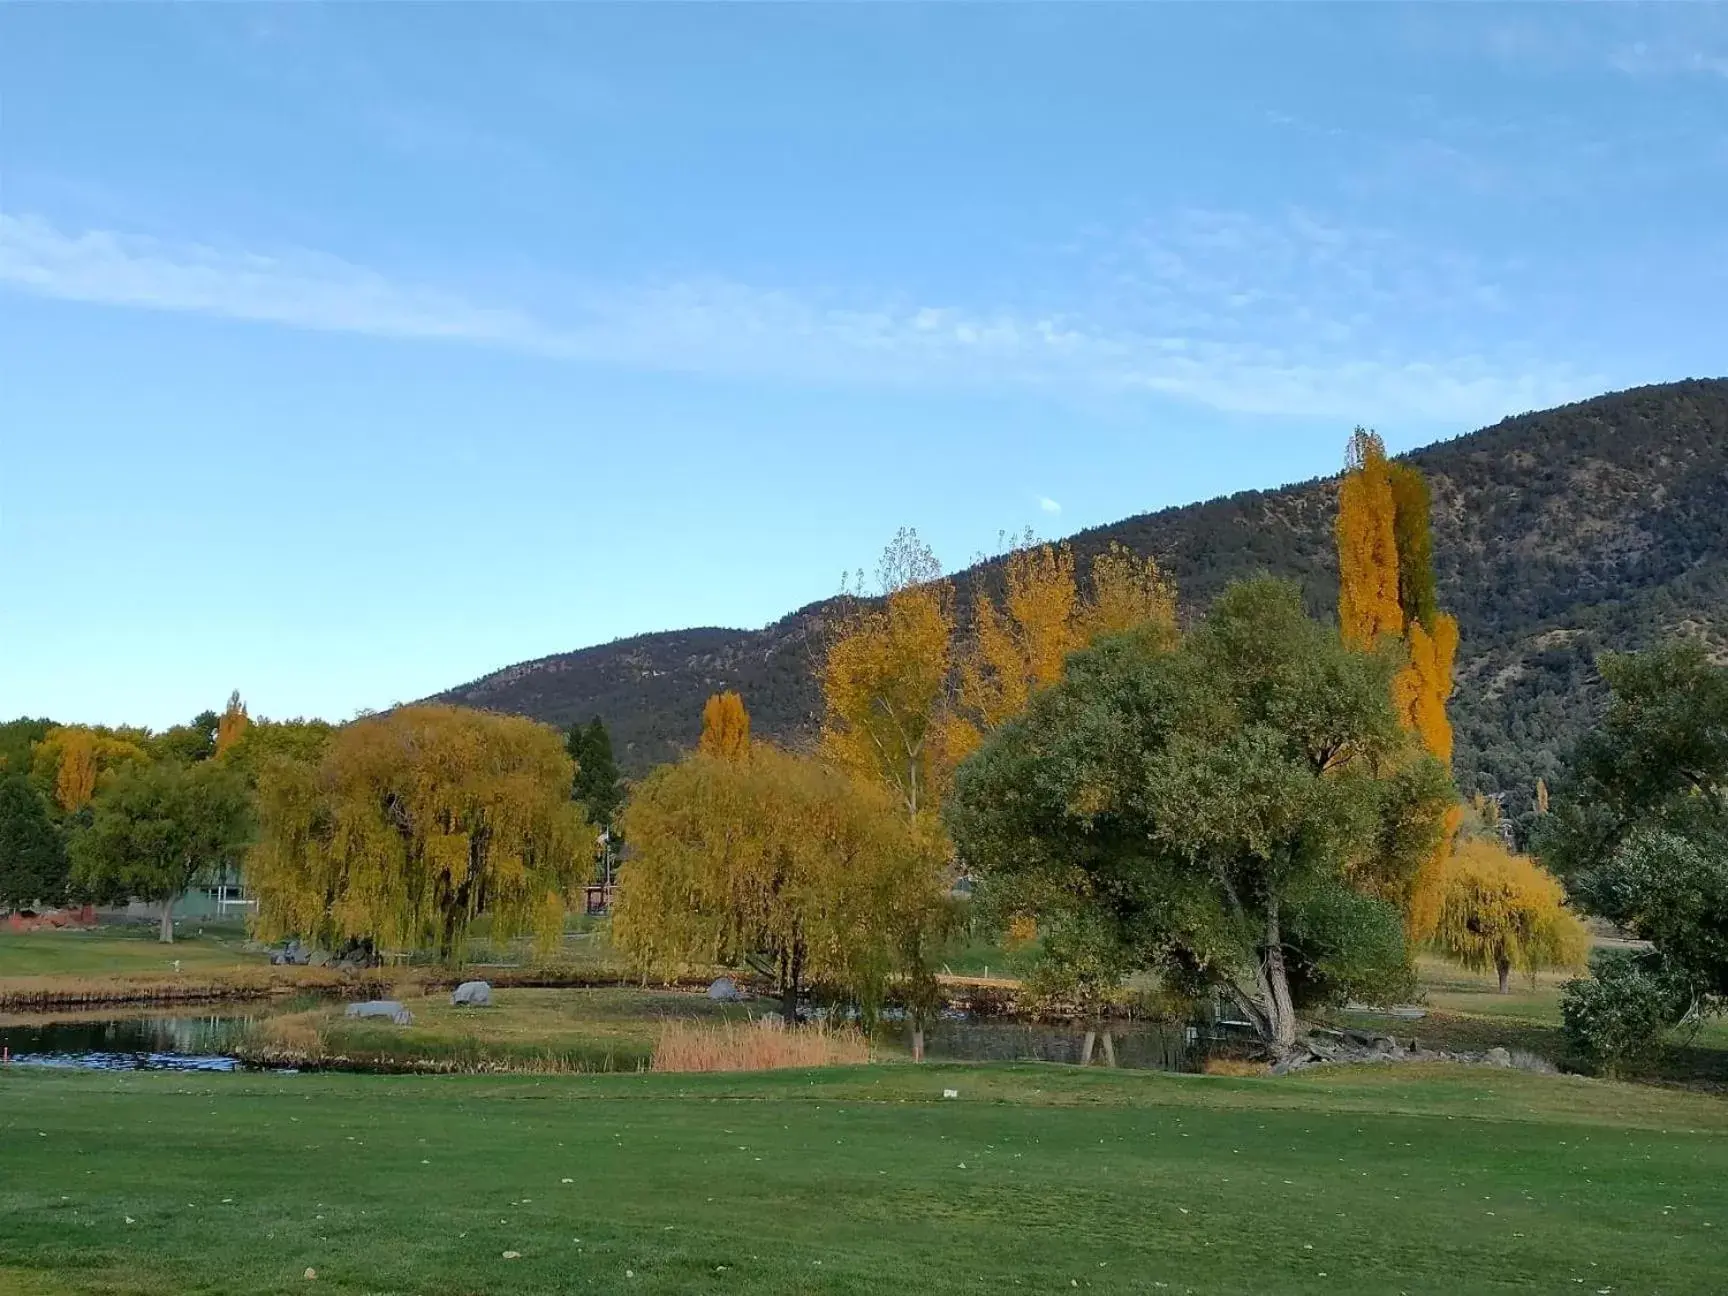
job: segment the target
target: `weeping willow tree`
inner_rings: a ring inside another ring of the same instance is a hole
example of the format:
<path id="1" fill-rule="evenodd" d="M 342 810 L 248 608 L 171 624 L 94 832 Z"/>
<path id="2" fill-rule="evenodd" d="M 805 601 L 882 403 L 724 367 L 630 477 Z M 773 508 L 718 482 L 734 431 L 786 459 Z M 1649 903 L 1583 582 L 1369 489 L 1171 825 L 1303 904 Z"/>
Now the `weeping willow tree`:
<path id="1" fill-rule="evenodd" d="M 1583 968 L 1589 948 L 1589 934 L 1582 921 L 1567 909 L 1565 893 L 1559 881 L 1529 858 L 1513 854 L 1497 841 L 1481 839 L 1462 842 L 1450 862 L 1439 921 L 1434 936 L 1434 947 L 1474 971 L 1494 970 L 1501 995 L 1509 992 L 1509 976 L 1514 969 L 1532 975 L 1545 968 Z"/>
<path id="2" fill-rule="evenodd" d="M 247 880 L 258 899 L 257 933 L 266 940 L 295 935 L 328 945 L 366 938 L 389 950 L 435 950 L 444 960 L 458 959 L 470 922 L 485 913 L 502 939 L 531 930 L 542 953 L 556 946 L 570 898 L 591 869 L 593 831 L 569 797 L 575 768 L 558 733 L 525 719 L 445 706 L 415 706 L 358 721 L 337 732 L 316 761 L 273 758 L 259 773 L 257 795 L 260 835 L 247 861 Z"/>
<path id="3" fill-rule="evenodd" d="M 905 816 L 890 790 L 765 743 L 754 743 L 741 755 L 728 757 L 702 752 L 655 770 L 635 788 L 622 818 L 634 855 L 621 869 L 612 938 L 645 971 L 668 971 L 688 963 L 746 964 L 773 984 L 791 1021 L 805 987 L 820 986 L 855 1002 L 866 1019 L 873 1019 L 891 987 L 916 1013 L 931 990 L 916 950 L 940 932 L 948 916 L 942 842 Z"/>

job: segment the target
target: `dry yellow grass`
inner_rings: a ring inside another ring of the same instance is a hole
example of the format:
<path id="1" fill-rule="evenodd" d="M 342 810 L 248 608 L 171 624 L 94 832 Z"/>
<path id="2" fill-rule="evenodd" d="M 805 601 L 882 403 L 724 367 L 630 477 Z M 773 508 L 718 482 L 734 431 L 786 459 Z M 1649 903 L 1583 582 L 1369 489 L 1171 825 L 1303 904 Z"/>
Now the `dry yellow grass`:
<path id="1" fill-rule="evenodd" d="M 755 1071 L 865 1063 L 872 1059 L 868 1041 L 856 1030 L 812 1025 L 788 1027 L 778 1020 L 759 1020 L 755 1022 L 704 1024 L 670 1020 L 663 1026 L 653 1056 L 651 1070 L 673 1072 Z"/>
<path id="2" fill-rule="evenodd" d="M 1203 1066 L 1203 1073 L 1211 1076 L 1232 1077 L 1237 1078 L 1266 1076 L 1270 1074 L 1270 1067 L 1266 1063 L 1240 1059 L 1219 1057 L 1207 1059 Z"/>

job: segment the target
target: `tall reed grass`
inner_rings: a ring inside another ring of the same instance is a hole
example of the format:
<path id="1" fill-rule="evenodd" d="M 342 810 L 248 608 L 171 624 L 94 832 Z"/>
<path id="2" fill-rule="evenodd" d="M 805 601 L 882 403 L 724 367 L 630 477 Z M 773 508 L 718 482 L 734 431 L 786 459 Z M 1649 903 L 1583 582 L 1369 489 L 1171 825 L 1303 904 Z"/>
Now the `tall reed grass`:
<path id="1" fill-rule="evenodd" d="M 865 1063 L 871 1060 L 870 1044 L 862 1034 L 853 1028 L 831 1028 L 825 1025 L 788 1026 L 777 1019 L 706 1024 L 671 1019 L 662 1026 L 650 1069 L 665 1072 L 752 1071 Z"/>

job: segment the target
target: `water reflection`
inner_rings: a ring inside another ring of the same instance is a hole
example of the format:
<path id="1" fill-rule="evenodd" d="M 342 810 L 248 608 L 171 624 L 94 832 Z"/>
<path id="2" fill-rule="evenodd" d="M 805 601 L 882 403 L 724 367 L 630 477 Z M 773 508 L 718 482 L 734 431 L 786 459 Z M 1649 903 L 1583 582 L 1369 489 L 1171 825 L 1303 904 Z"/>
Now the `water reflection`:
<path id="1" fill-rule="evenodd" d="M 9 1054 L 11 1064 L 106 1070 L 235 1071 L 243 1067 L 232 1054 L 255 1018 L 211 1015 L 38 1022 L 0 1026 L 0 1053 Z"/>

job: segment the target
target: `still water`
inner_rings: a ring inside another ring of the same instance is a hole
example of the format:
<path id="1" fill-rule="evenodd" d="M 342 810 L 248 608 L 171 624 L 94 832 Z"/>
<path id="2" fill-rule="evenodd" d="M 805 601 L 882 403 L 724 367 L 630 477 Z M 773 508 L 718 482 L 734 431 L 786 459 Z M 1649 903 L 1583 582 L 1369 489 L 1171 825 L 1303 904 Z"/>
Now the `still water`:
<path id="1" fill-rule="evenodd" d="M 257 1016 L 256 1015 L 147 1016 L 0 1024 L 0 1048 L 12 1064 L 106 1070 L 233 1071 L 247 1069 L 234 1055 Z M 926 1033 L 926 1055 L 933 1060 L 970 1061 L 1039 1061 L 1078 1064 L 1086 1060 L 1086 1029 L 1082 1027 L 954 1017 L 938 1021 Z M 1091 1064 L 1176 1072 L 1196 1069 L 1205 1052 L 1192 1031 L 1181 1026 L 1112 1022 L 1107 1047 L 1102 1029 L 1094 1036 Z"/>
<path id="2" fill-rule="evenodd" d="M 37 1022 L 0 1026 L 0 1055 L 9 1055 L 10 1064 L 105 1070 L 235 1071 L 243 1068 L 232 1054 L 255 1017 L 207 1015 Z"/>

